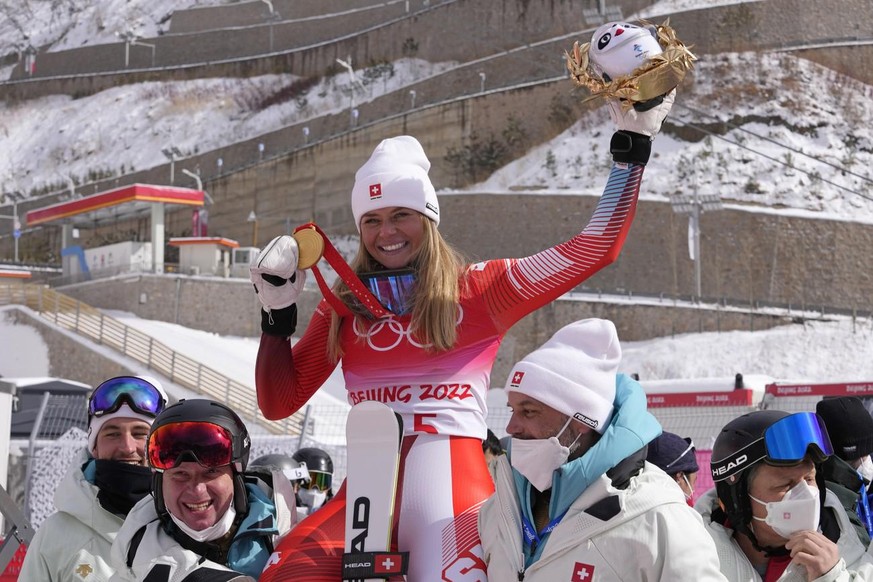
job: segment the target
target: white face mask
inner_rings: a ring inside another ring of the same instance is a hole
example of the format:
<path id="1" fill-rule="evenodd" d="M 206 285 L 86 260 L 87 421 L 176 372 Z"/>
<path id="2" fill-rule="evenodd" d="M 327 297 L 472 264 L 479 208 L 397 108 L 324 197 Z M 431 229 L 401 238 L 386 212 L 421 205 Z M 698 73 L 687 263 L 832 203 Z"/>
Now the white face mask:
<path id="1" fill-rule="evenodd" d="M 320 508 L 325 502 L 327 494 L 325 491 L 320 491 L 316 489 L 299 489 L 298 494 L 300 500 L 305 506 L 309 508 L 309 513 L 310 513 Z"/>
<path id="2" fill-rule="evenodd" d="M 868 482 L 873 482 L 873 461 L 871 461 L 870 455 L 866 455 L 857 470 L 860 475 Z"/>
<path id="3" fill-rule="evenodd" d="M 570 453 L 570 449 L 560 444 L 559 437 L 569 425 L 572 419 L 568 419 L 558 434 L 547 439 L 511 439 L 511 465 L 532 483 L 531 484 L 539 491 L 545 491 L 552 487 L 552 478 L 554 471 L 566 462 Z"/>
<path id="4" fill-rule="evenodd" d="M 802 480 L 785 494 L 782 500 L 774 502 L 763 502 L 750 495 L 751 499 L 765 506 L 767 510 L 766 518 L 753 517 L 753 519 L 765 522 L 779 535 L 786 538 L 799 531 L 817 531 L 820 517 L 819 490 Z"/>
<path id="5" fill-rule="evenodd" d="M 193 529 L 187 525 L 180 519 L 171 514 L 169 515 L 173 521 L 183 532 L 196 541 L 201 542 L 211 541 L 219 538 L 225 535 L 231 528 L 237 515 L 232 501 L 223 517 L 218 520 L 214 525 L 199 531 Z"/>
<path id="6" fill-rule="evenodd" d="M 683 479 L 688 488 L 687 491 L 683 489 L 683 493 L 686 499 L 686 503 L 693 508 L 694 504 L 693 495 L 694 489 L 691 484 L 686 474 L 683 473 L 682 476 Z M 692 493 L 687 493 L 690 491 Z"/>

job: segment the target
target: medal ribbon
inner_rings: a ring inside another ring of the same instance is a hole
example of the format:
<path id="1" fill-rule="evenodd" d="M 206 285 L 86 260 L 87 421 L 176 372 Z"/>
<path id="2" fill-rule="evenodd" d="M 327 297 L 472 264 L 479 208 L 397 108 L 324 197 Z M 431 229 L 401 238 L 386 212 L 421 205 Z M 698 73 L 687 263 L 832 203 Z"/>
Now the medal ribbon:
<path id="1" fill-rule="evenodd" d="M 300 230 L 308 228 L 313 229 L 324 239 L 324 250 L 323 257 L 345 283 L 366 309 L 377 319 L 393 316 L 381 304 L 357 276 L 338 251 L 334 247 L 325 233 L 314 223 L 310 222 L 295 229 L 295 233 Z M 324 297 L 335 311 L 341 316 L 349 316 L 353 315 L 351 311 L 333 292 L 327 284 L 316 263 L 311 268 L 320 289 Z"/>

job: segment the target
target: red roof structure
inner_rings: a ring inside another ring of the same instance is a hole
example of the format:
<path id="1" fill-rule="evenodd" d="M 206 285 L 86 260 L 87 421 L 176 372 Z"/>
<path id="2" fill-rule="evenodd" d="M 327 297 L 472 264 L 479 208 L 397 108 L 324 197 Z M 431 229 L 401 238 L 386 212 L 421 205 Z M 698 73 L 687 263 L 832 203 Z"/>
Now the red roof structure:
<path id="1" fill-rule="evenodd" d="M 82 198 L 66 201 L 29 211 L 26 215 L 26 222 L 28 227 L 52 223 L 62 224 L 65 229 L 78 228 L 96 228 L 122 220 L 139 219 L 147 216 L 151 217 L 152 270 L 158 274 L 164 271 L 164 205 L 180 205 L 196 207 L 204 207 L 205 191 L 169 186 L 142 184 L 133 184 Z M 69 246 L 67 237 L 65 233 L 63 246 Z"/>
<path id="2" fill-rule="evenodd" d="M 91 227 L 100 226 L 103 222 L 140 217 L 150 213 L 152 204 L 157 203 L 185 205 L 199 207 L 204 205 L 204 191 L 177 187 L 141 184 L 133 184 L 82 198 L 66 201 L 30 211 L 26 215 L 26 223 L 28 227 L 54 222 L 64 219 L 66 223 L 79 227 Z"/>
<path id="3" fill-rule="evenodd" d="M 169 239 L 168 244 L 171 246 L 179 246 L 213 244 L 220 246 L 225 246 L 229 248 L 239 248 L 239 243 L 234 240 L 221 237 L 174 237 Z"/>
<path id="4" fill-rule="evenodd" d="M 6 269 L 0 267 L 0 279 L 28 279 L 32 277 L 32 273 L 28 270 Z"/>

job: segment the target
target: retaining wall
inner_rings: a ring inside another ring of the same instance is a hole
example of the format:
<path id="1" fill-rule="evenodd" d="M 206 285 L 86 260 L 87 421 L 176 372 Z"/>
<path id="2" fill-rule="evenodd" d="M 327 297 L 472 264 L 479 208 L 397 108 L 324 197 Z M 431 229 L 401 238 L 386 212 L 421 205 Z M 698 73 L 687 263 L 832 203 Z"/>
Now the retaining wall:
<path id="1" fill-rule="evenodd" d="M 637 341 L 683 333 L 696 333 L 707 331 L 758 330 L 791 323 L 790 316 L 751 310 L 746 312 L 673 303 L 666 299 L 662 305 L 631 304 L 626 302 L 611 303 L 592 297 L 573 296 L 556 301 L 527 316 L 513 327 L 503 341 L 494 368 L 492 385 L 502 386 L 511 367 L 516 361 L 540 345 L 559 328 L 575 320 L 592 317 L 606 318 L 614 321 L 622 341 Z M 144 318 L 175 323 L 224 335 L 259 336 L 259 306 L 249 283 L 245 281 L 184 277 L 143 275 L 105 280 L 98 283 L 74 285 L 62 288 L 63 293 L 96 307 L 132 312 Z M 307 290 L 299 302 L 298 337 L 303 333 L 321 296 L 317 290 Z M 148 302 L 142 303 L 139 299 L 139 292 L 148 293 Z"/>

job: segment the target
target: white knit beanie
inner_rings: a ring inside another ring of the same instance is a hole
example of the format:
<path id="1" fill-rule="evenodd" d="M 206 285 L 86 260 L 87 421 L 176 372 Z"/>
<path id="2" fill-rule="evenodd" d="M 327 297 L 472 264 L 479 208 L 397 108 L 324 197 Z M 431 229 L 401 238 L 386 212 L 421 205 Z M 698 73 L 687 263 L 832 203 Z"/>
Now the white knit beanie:
<path id="1" fill-rule="evenodd" d="M 356 228 L 360 231 L 360 220 L 365 213 L 374 210 L 391 207 L 403 207 L 416 210 L 439 225 L 439 206 L 434 188 L 428 176 L 428 172 L 431 165 L 419 141 L 412 136 L 399 136 L 383 140 L 377 147 L 369 159 L 356 173 L 351 199 Z"/>
<path id="2" fill-rule="evenodd" d="M 99 416 L 95 416 L 89 415 L 88 436 L 88 450 L 93 456 L 96 445 L 96 440 L 103 425 L 111 419 L 126 418 L 141 420 L 145 422 L 151 426 L 155 419 L 155 417 L 139 413 L 130 408 L 127 403 L 123 403 L 118 410 L 112 413 Z M 154 378 L 147 376 L 137 376 L 148 382 L 158 389 L 164 400 L 164 407 L 167 403 L 167 396 L 161 384 Z"/>
<path id="3" fill-rule="evenodd" d="M 506 390 L 521 393 L 579 421 L 602 434 L 612 418 L 616 387 L 616 377 L 621 355 L 621 350 L 615 327 L 611 321 L 600 319 L 587 319 L 572 323 L 560 329 L 540 348 L 529 354 L 514 366 L 506 384 Z"/>

